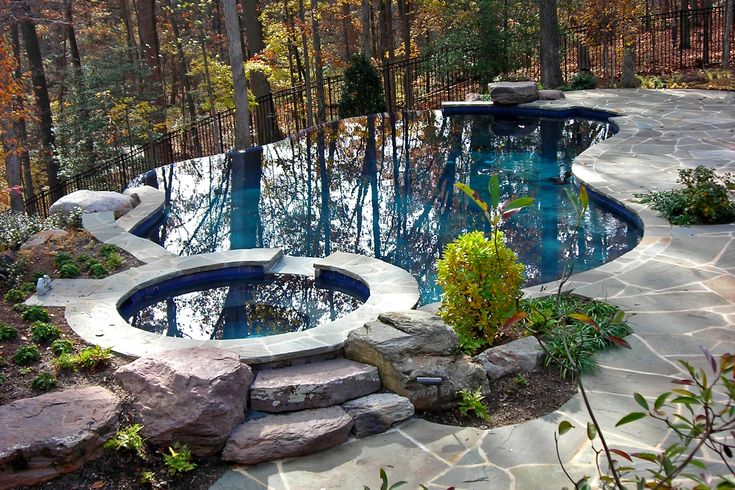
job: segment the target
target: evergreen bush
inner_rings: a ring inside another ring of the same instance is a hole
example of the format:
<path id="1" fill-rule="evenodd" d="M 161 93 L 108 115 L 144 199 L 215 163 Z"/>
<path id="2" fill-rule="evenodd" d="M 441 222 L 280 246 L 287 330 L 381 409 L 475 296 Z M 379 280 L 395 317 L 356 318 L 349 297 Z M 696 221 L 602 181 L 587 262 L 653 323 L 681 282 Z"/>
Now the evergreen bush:
<path id="1" fill-rule="evenodd" d="M 363 53 L 359 53 L 352 56 L 344 74 L 344 79 L 339 104 L 339 118 L 347 118 L 357 116 L 384 112 L 386 107 L 381 79 L 377 69 Z"/>

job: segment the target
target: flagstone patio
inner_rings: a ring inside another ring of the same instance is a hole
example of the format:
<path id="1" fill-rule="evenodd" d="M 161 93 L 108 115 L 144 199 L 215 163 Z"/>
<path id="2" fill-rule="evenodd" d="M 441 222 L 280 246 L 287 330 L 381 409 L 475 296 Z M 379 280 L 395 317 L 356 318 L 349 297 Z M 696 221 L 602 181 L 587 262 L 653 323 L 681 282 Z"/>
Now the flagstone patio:
<path id="1" fill-rule="evenodd" d="M 621 416 L 636 408 L 631 394 L 637 390 L 652 401 L 656 394 L 671 389 L 671 379 L 684 373 L 675 359 L 685 359 L 697 365 L 704 364 L 700 344 L 717 354 L 735 351 L 735 246 L 732 225 L 687 227 L 672 227 L 662 218 L 634 201 L 634 193 L 675 187 L 678 169 L 703 165 L 725 171 L 735 169 L 735 93 L 702 91 L 599 90 L 567 93 L 567 100 L 528 104 L 562 109 L 577 105 L 621 114 L 612 120 L 621 128 L 617 135 L 588 149 L 575 160 L 574 174 L 592 188 L 638 212 L 646 231 L 639 247 L 611 263 L 573 277 L 568 285 L 578 293 L 608 301 L 624 309 L 635 332 L 628 338 L 633 350 L 617 349 L 599 356 L 600 370 L 585 379 L 593 406 L 611 445 L 623 448 L 654 449 L 672 434 L 640 421 L 614 430 L 614 424 Z M 421 483 L 432 489 L 505 489 L 560 488 L 569 484 L 556 460 L 553 436 L 560 420 L 568 419 L 577 427 L 562 438 L 561 456 L 573 476 L 594 475 L 593 456 L 584 428 L 588 419 L 579 394 L 554 413 L 526 423 L 484 431 L 476 429 L 441 426 L 421 420 L 411 420 L 386 433 L 348 442 L 335 448 L 301 458 L 231 469 L 211 489 L 337 489 L 380 488 L 379 469 L 384 467 L 391 481 L 406 480 L 410 489 Z M 708 459 L 716 472 L 719 463 Z"/>

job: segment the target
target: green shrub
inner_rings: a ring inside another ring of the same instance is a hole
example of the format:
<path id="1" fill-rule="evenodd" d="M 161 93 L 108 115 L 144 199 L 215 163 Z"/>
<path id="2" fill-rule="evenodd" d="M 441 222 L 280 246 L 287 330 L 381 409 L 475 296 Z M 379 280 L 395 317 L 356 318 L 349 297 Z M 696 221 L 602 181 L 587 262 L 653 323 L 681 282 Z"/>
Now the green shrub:
<path id="1" fill-rule="evenodd" d="M 144 441 L 142 437 L 139 433 L 142 428 L 142 426 L 138 424 L 134 424 L 129 426 L 121 428 L 115 435 L 104 444 L 104 448 L 118 450 L 124 449 L 136 453 L 140 458 L 145 458 Z"/>
<path id="2" fill-rule="evenodd" d="M 176 443 L 173 448 L 169 447 L 170 454 L 164 454 L 164 460 L 170 474 L 175 475 L 184 473 L 195 469 L 197 465 L 191 461 L 191 453 L 189 448 L 185 445 Z"/>
<path id="3" fill-rule="evenodd" d="M 95 372 L 106 366 L 112 357 L 111 348 L 102 349 L 100 346 L 92 346 L 84 349 L 78 354 L 63 353 L 54 360 L 54 365 L 57 369 L 62 371 L 67 370 L 75 371 L 82 370 L 90 372 Z"/>
<path id="4" fill-rule="evenodd" d="M 359 53 L 352 56 L 345 71 L 339 103 L 339 117 L 343 118 L 384 112 L 386 108 L 381 79 L 377 69 L 363 53 Z"/>
<path id="5" fill-rule="evenodd" d="M 0 341 L 12 340 L 18 338 L 18 331 L 16 328 L 1 322 L 0 323 Z"/>
<path id="6" fill-rule="evenodd" d="M 47 343 L 53 340 L 57 339 L 61 336 L 61 332 L 59 328 L 50 323 L 38 321 L 34 321 L 30 328 L 32 338 L 34 342 L 41 344 Z"/>
<path id="7" fill-rule="evenodd" d="M 26 261 L 22 258 L 13 259 L 8 256 L 2 256 L 0 259 L 0 287 L 7 289 L 16 288 L 18 285 L 27 265 Z M 2 234 L 2 230 L 0 230 L 0 234 Z"/>
<path id="8" fill-rule="evenodd" d="M 12 306 L 13 311 L 21 315 L 27 311 L 29 307 L 23 303 L 17 303 Z"/>
<path id="9" fill-rule="evenodd" d="M 52 342 L 51 346 L 51 350 L 54 356 L 58 357 L 64 354 L 72 353 L 74 351 L 74 347 L 73 343 L 69 340 L 65 339 L 57 339 Z"/>
<path id="10" fill-rule="evenodd" d="M 35 282 L 26 282 L 22 284 L 21 284 L 18 289 L 23 293 L 26 295 L 30 295 L 35 293 L 36 291 Z"/>
<path id="11" fill-rule="evenodd" d="M 528 386 L 529 382 L 528 383 L 528 378 L 522 373 L 518 373 L 513 379 L 513 384 L 519 387 L 523 388 Z"/>
<path id="12" fill-rule="evenodd" d="M 461 414 L 465 416 L 470 412 L 474 412 L 475 415 L 483 420 L 488 421 L 490 420 L 490 415 L 487 408 L 483 403 L 484 397 L 482 390 L 479 388 L 473 391 L 466 389 L 459 390 L 460 400 L 458 407 Z"/>
<path id="13" fill-rule="evenodd" d="M 54 258 L 54 262 L 57 269 L 60 269 L 64 264 L 69 263 L 73 263 L 73 257 L 69 254 L 65 252 L 58 252 Z"/>
<path id="14" fill-rule="evenodd" d="M 22 366 L 26 366 L 31 364 L 40 360 L 41 357 L 38 348 L 34 345 L 28 345 L 20 347 L 15 353 L 14 356 L 14 360 L 17 365 Z"/>
<path id="15" fill-rule="evenodd" d="M 582 90 L 595 89 L 597 86 L 597 79 L 591 71 L 587 70 L 583 70 L 575 74 L 570 82 L 568 86 L 570 90 Z"/>
<path id="16" fill-rule="evenodd" d="M 5 293 L 4 298 L 6 302 L 14 304 L 23 302 L 27 296 L 21 290 L 17 289 L 11 289 Z"/>
<path id="17" fill-rule="evenodd" d="M 0 386 L 1 386 L 5 383 L 6 379 L 6 377 L 2 374 L 0 374 Z"/>
<path id="18" fill-rule="evenodd" d="M 120 254 L 112 252 L 105 260 L 104 264 L 108 270 L 112 270 L 117 269 L 121 266 L 124 260 Z"/>
<path id="19" fill-rule="evenodd" d="M 120 248 L 113 244 L 103 244 L 99 249 L 99 253 L 105 258 L 109 258 L 110 256 L 114 254 L 118 254 L 119 256 Z"/>
<path id="20" fill-rule="evenodd" d="M 86 254 L 82 254 L 77 257 L 77 262 L 85 266 L 86 267 L 88 267 L 89 262 L 94 260 L 92 257 Z"/>
<path id="21" fill-rule="evenodd" d="M 58 269 L 59 271 L 60 277 L 65 278 L 74 278 L 79 276 L 81 272 L 78 265 L 72 262 L 66 262 L 61 265 Z"/>
<path id="22" fill-rule="evenodd" d="M 43 322 L 47 322 L 50 320 L 50 316 L 47 310 L 43 307 L 34 305 L 35 306 L 29 306 L 24 308 L 22 312 L 22 318 L 24 321 L 33 322 L 39 321 Z"/>
<path id="23" fill-rule="evenodd" d="M 505 245 L 502 232 L 497 231 L 495 240 L 490 240 L 480 231 L 474 231 L 461 236 L 446 247 L 442 258 L 437 263 L 438 278 L 437 283 L 442 287 L 443 293 L 439 314 L 457 333 L 464 350 L 470 352 L 479 347 L 476 342 L 492 344 L 499 327 L 516 312 L 518 301 L 521 296 L 524 266 L 517 262 L 517 255 Z"/>
<path id="24" fill-rule="evenodd" d="M 640 202 L 649 204 L 653 209 L 662 213 L 672 224 L 679 225 L 728 223 L 735 220 L 735 204 L 730 200 L 729 192 L 735 189 L 735 182 L 729 173 L 723 176 L 719 176 L 712 170 L 703 166 L 699 166 L 693 169 L 683 169 L 679 171 L 679 181 L 684 187 L 680 189 L 653 192 L 638 196 Z"/>
<path id="25" fill-rule="evenodd" d="M 106 277 L 109 273 L 108 269 L 101 263 L 97 261 L 89 261 L 88 264 L 89 271 L 92 276 L 96 278 L 102 278 Z"/>
<path id="26" fill-rule="evenodd" d="M 47 391 L 52 389 L 57 386 L 57 381 L 56 377 L 49 373 L 40 373 L 37 377 L 33 379 L 31 384 L 32 388 L 38 390 L 43 391 Z"/>

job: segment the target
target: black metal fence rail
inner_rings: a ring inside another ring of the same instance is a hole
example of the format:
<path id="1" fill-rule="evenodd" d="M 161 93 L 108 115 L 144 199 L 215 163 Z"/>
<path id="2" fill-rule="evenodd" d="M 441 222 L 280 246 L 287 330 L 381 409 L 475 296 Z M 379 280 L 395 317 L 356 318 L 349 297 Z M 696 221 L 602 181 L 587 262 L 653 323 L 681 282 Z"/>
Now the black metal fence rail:
<path id="1" fill-rule="evenodd" d="M 24 204 L 27 213 L 47 216 L 51 204 L 60 197 L 80 189 L 122 191 L 132 178 L 155 168 L 175 162 L 222 153 L 234 147 L 234 110 L 230 109 L 205 118 L 185 127 L 167 133 L 149 143 L 100 163 L 85 171 L 64 180 L 56 187 L 42 190 Z M 448 98 L 463 97 L 468 90 L 477 90 L 478 85 L 471 68 L 475 58 L 471 54 L 441 53 L 392 62 L 379 67 L 386 82 L 388 106 L 391 111 L 434 108 Z M 250 112 L 252 137 L 255 144 L 267 144 L 307 128 L 307 89 L 302 84 L 257 98 L 257 106 Z M 326 77 L 324 84 L 326 117 L 329 121 L 339 119 L 338 107 L 343 77 Z M 446 69 L 449 58 L 462 69 Z M 310 87 L 315 100 L 315 83 Z"/>

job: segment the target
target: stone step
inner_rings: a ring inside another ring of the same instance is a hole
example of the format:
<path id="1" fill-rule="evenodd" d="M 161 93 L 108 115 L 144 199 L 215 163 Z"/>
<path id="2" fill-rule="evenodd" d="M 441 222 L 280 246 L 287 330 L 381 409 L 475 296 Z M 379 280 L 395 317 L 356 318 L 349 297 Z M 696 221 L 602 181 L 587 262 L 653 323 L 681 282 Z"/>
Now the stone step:
<path id="1" fill-rule="evenodd" d="M 275 413 L 302 410 L 332 406 L 379 391 L 381 385 L 377 367 L 344 359 L 331 360 L 281 368 L 260 370 L 250 389 L 250 407 L 254 410 Z"/>
<path id="2" fill-rule="evenodd" d="M 332 447 L 345 441 L 348 437 L 354 421 L 342 408 L 337 406 L 277 415 L 267 415 L 259 419 L 247 421 L 235 429 L 228 440 L 222 454 L 222 460 L 243 464 L 252 465 L 281 458 L 301 456 Z"/>

